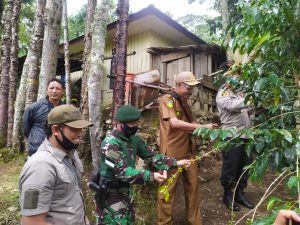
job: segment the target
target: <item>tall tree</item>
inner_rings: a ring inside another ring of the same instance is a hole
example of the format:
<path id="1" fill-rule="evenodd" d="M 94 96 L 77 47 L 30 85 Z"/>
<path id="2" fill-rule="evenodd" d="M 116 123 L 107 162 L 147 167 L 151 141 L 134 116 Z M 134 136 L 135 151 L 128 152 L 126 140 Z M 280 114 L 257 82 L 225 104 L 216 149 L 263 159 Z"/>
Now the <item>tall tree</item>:
<path id="1" fill-rule="evenodd" d="M 16 81 L 18 74 L 18 57 L 19 43 L 18 45 L 19 37 L 18 39 L 19 27 L 20 14 L 21 6 L 21 0 L 15 0 L 14 3 L 13 9 L 12 24 L 12 29 L 11 33 L 12 37 L 11 50 L 10 67 L 10 71 L 9 75 L 10 79 L 9 86 L 9 95 L 8 102 L 11 104 L 8 104 L 8 119 L 7 140 L 7 147 L 11 147 L 12 145 L 13 124 L 14 118 L 14 104 L 16 96 Z"/>
<path id="2" fill-rule="evenodd" d="M 88 78 L 90 67 L 90 58 L 92 42 L 92 26 L 94 19 L 95 10 L 97 5 L 97 0 L 89 0 L 88 3 L 85 24 L 84 46 L 83 59 L 83 63 L 82 68 L 83 70 L 81 88 L 81 93 L 80 110 L 81 108 L 82 115 L 85 120 L 89 120 L 89 111 L 88 106 L 89 108 L 88 99 Z M 90 148 L 89 133 L 89 131 L 86 127 L 83 131 L 81 140 L 81 144 L 79 148 L 79 151 L 80 157 L 86 160 L 88 157 L 87 153 L 91 153 Z"/>
<path id="3" fill-rule="evenodd" d="M 220 5 L 222 20 L 223 30 L 223 34 L 225 34 L 225 38 L 224 45 L 227 46 L 230 40 L 230 36 L 228 32 L 226 32 L 226 30 L 229 25 L 229 13 L 228 4 L 228 0 L 220 0 Z M 228 57 L 230 55 L 227 55 L 227 59 Z"/>
<path id="4" fill-rule="evenodd" d="M 102 0 L 98 2 L 94 18 L 92 36 L 91 60 L 89 76 L 88 81 L 89 90 L 88 94 L 89 104 L 89 115 L 90 121 L 95 125 L 90 128 L 90 139 L 91 145 L 93 166 L 97 168 L 99 164 L 99 158 L 98 149 L 100 148 L 101 140 L 102 123 L 101 114 L 102 79 L 105 73 L 104 60 L 105 41 L 107 29 L 108 15 L 110 7 L 110 0 Z"/>
<path id="5" fill-rule="evenodd" d="M 59 35 L 60 27 L 62 15 L 62 0 L 53 0 L 51 1 L 47 1 L 46 5 L 45 18 L 45 24 L 44 41 L 43 45 L 42 56 L 41 69 L 39 77 L 39 81 L 38 100 L 46 96 L 46 89 L 48 81 L 56 75 L 57 61 L 58 57 Z"/>
<path id="6" fill-rule="evenodd" d="M 203 15 L 188 14 L 184 16 L 179 18 L 178 19 L 177 21 L 190 31 L 198 36 L 205 41 L 209 43 L 213 42 L 219 44 L 223 43 L 222 42 L 222 38 L 219 31 L 219 27 L 221 27 L 221 22 L 220 17 L 212 18 L 208 16 L 204 15 Z"/>
<path id="7" fill-rule="evenodd" d="M 125 79 L 126 75 L 127 53 L 127 47 L 128 25 L 128 18 L 129 4 L 129 0 L 119 0 L 118 2 L 117 11 L 118 19 L 116 37 L 116 75 L 117 73 L 116 79 L 114 83 L 113 102 L 113 117 L 120 106 L 124 105 L 125 93 Z"/>
<path id="8" fill-rule="evenodd" d="M 20 19 L 21 21 L 19 25 L 19 54 L 18 52 L 19 57 L 22 56 L 26 55 L 31 41 L 31 36 L 33 32 L 33 27 L 34 19 L 36 11 L 35 12 L 36 6 L 36 0 L 23 0 L 22 3 Z"/>
<path id="9" fill-rule="evenodd" d="M 11 28 L 12 26 L 11 17 L 12 19 L 14 1 L 12 0 L 8 0 L 6 6 L 4 14 L 4 30 L 2 38 L 2 44 L 1 67 L 1 76 L 0 74 L 1 81 L 1 85 L 0 90 L 1 88 L 0 97 L 0 147 L 4 147 L 6 143 L 7 131 L 8 107 L 9 85 L 10 58 L 11 46 Z"/>
<path id="10" fill-rule="evenodd" d="M 70 71 L 70 61 L 69 44 L 69 40 L 68 21 L 67 0 L 62 0 L 63 2 L 63 21 L 64 39 L 64 45 L 65 63 L 65 76 L 66 94 L 66 102 L 67 104 L 71 104 L 71 90 Z"/>
<path id="11" fill-rule="evenodd" d="M 86 28 L 85 26 L 87 17 L 88 4 L 85 4 L 78 12 L 77 14 L 69 16 L 68 19 L 69 34 L 69 38 L 72 39 L 73 39 L 85 34 L 84 33 Z M 94 7 L 93 12 L 95 9 Z"/>
<path id="12" fill-rule="evenodd" d="M 19 150 L 20 142 L 21 119 L 24 111 L 26 99 L 27 99 L 27 105 L 30 104 L 35 97 L 38 90 L 38 77 L 40 70 L 40 61 L 42 50 L 43 41 L 44 33 L 44 25 L 43 18 L 46 4 L 46 0 L 36 0 L 36 11 L 34 21 L 34 27 L 30 45 L 28 51 L 26 59 L 23 66 L 23 70 L 21 76 L 21 80 L 15 104 L 15 110 L 13 131 L 12 146 L 15 151 Z"/>

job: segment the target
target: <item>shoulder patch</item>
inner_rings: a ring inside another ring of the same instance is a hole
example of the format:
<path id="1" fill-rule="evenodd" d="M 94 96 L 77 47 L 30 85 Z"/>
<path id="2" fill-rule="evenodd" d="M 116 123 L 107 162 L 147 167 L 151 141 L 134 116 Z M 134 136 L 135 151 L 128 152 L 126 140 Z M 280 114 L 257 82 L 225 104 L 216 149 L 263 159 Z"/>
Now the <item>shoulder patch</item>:
<path id="1" fill-rule="evenodd" d="M 24 194 L 24 199 L 23 208 L 26 209 L 37 209 L 39 198 L 39 190 L 37 189 L 28 189 L 30 190 L 26 190 Z"/>
<path id="2" fill-rule="evenodd" d="M 229 92 L 228 91 L 224 91 L 222 94 L 223 97 L 225 97 L 229 96 Z"/>
<path id="3" fill-rule="evenodd" d="M 173 100 L 172 99 L 168 99 L 167 102 L 167 104 L 166 104 L 168 108 L 173 108 L 174 106 Z"/>

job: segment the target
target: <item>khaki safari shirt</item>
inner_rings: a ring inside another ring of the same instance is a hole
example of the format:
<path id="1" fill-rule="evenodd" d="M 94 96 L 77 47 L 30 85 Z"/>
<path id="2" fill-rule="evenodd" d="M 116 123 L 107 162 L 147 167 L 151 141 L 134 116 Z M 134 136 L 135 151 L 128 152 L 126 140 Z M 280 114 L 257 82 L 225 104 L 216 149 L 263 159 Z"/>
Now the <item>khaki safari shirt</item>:
<path id="1" fill-rule="evenodd" d="M 83 167 L 76 151 L 72 151 L 67 154 L 56 148 L 46 139 L 45 140 L 34 155 L 27 161 L 21 172 L 19 180 L 20 202 L 22 216 L 30 216 L 47 213 L 47 222 L 59 225 L 84 225 L 85 223 L 84 217 L 85 217 L 83 197 L 80 187 L 81 175 L 83 171 Z"/>
<path id="2" fill-rule="evenodd" d="M 185 107 L 185 111 L 181 106 L 179 102 L 173 97 L 169 94 L 167 94 L 163 96 L 162 95 L 159 108 L 160 112 L 160 152 L 168 156 L 173 157 L 180 160 L 186 158 L 193 156 L 193 149 L 191 141 L 191 133 L 181 129 L 172 128 L 169 122 L 169 118 L 177 118 L 186 122 L 194 122 L 189 120 L 186 114 L 187 113 L 189 114 L 189 118 L 193 118 L 191 112 L 190 107 L 187 102 L 183 102 L 183 107 Z"/>

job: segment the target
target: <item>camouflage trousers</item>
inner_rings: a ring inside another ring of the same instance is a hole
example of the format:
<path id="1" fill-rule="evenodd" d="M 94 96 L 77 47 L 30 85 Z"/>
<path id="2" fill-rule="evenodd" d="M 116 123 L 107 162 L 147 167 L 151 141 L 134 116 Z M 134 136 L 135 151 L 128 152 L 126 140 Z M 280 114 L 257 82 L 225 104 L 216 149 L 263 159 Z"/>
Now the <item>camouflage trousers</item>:
<path id="1" fill-rule="evenodd" d="M 133 196 L 132 189 L 125 188 L 127 189 L 113 189 L 109 190 L 105 197 L 105 202 L 97 203 L 97 207 L 96 211 L 98 216 L 98 225 L 108 225 L 106 224 L 113 225 L 129 225 L 133 224 L 135 220 L 135 216 L 133 204 Z"/>

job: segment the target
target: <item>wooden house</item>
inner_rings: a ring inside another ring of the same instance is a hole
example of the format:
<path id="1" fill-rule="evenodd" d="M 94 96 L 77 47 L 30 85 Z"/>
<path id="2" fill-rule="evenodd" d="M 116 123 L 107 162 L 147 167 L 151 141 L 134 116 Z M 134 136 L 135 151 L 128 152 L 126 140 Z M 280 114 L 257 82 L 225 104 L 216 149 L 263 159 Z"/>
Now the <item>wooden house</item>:
<path id="1" fill-rule="evenodd" d="M 219 47 L 207 45 L 205 42 L 156 8 L 152 4 L 146 8 L 130 15 L 129 16 L 128 30 L 127 61 L 127 73 L 131 73 L 135 74 L 140 72 L 147 71 L 157 68 L 161 75 L 161 81 L 166 82 L 173 86 L 174 75 L 183 70 L 191 70 L 200 78 L 214 70 L 219 61 L 222 60 Z M 84 37 L 82 36 L 70 41 L 71 79 L 74 82 L 78 82 L 82 74 L 81 68 L 84 45 Z M 116 28 L 117 22 L 108 24 L 105 51 L 105 62 L 106 74 L 110 75 L 110 68 L 112 52 L 114 45 L 114 36 L 116 32 Z M 104 76 L 102 86 L 102 101 L 104 106 L 112 102 L 112 91 L 110 88 L 110 79 Z M 63 77 L 64 71 L 64 49 L 62 44 L 59 50 L 59 59 L 58 63 L 57 74 Z"/>

